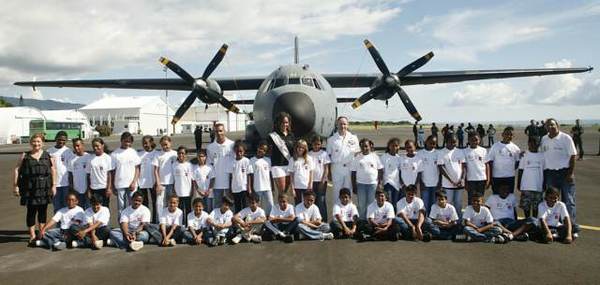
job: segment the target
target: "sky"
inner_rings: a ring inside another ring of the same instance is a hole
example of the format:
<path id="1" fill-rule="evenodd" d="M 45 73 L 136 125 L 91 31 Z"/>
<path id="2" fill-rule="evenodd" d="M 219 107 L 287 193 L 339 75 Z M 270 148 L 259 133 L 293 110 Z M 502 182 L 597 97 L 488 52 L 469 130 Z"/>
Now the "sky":
<path id="1" fill-rule="evenodd" d="M 361 41 L 368 39 L 375 44 L 390 69 L 398 70 L 429 51 L 435 52 L 434 59 L 417 71 L 558 67 L 596 67 L 589 73 L 515 79 L 475 81 L 447 84 L 404 86 L 426 122 L 493 121 L 514 121 L 555 117 L 561 120 L 600 119 L 600 19 L 600 1 L 447 1 L 329 0 L 279 1 L 273 0 L 137 1 L 3 1 L 0 20 L 0 96 L 50 99 L 86 104 L 105 96 L 139 96 L 164 95 L 164 91 L 119 90 L 111 89 L 25 88 L 12 85 L 15 81 L 79 79 L 158 78 L 166 76 L 157 58 L 165 56 L 175 61 L 193 75 L 200 76 L 208 62 L 223 43 L 230 45 L 226 57 L 212 77 L 245 76 L 266 76 L 279 66 L 293 62 L 293 38 L 297 35 L 300 41 L 300 61 L 323 73 L 374 73 L 379 71 Z M 338 111 L 354 120 L 406 120 L 410 119 L 398 97 L 392 97 L 387 108 L 384 102 L 373 100 L 354 111 L 349 104 L 340 104 Z M 337 97 L 356 97 L 368 89 L 336 89 Z M 188 93 L 171 91 L 169 101 L 176 109 Z M 255 91 L 234 92 L 238 98 L 254 98 Z M 168 71 L 166 75 L 171 78 L 175 75 Z"/>

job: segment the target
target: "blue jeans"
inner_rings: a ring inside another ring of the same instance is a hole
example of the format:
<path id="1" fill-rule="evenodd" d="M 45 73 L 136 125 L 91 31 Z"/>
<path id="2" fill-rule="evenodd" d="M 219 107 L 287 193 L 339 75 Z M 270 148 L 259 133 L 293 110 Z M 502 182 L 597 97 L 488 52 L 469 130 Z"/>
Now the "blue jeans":
<path id="1" fill-rule="evenodd" d="M 375 199 L 374 195 L 378 184 L 365 184 L 357 183 L 357 195 L 358 205 L 359 217 L 363 220 L 367 220 L 367 208 Z"/>
<path id="2" fill-rule="evenodd" d="M 79 201 L 78 205 L 84 210 L 85 210 L 90 207 L 90 202 L 85 193 L 83 194 L 79 194 L 78 192 L 78 199 Z"/>
<path id="3" fill-rule="evenodd" d="M 545 170 L 544 173 L 546 185 L 549 187 L 551 186 L 556 188 L 560 190 L 561 201 L 566 204 L 567 210 L 569 214 L 571 221 L 575 226 L 576 222 L 576 191 L 574 180 L 573 182 L 567 182 L 568 169 L 564 168 L 557 170 Z"/>
<path id="4" fill-rule="evenodd" d="M 47 230 L 42 238 L 43 243 L 49 248 L 53 248 L 54 243 L 59 242 L 64 242 L 68 233 L 67 231 L 60 228 L 54 228 Z"/>
<path id="5" fill-rule="evenodd" d="M 462 199 L 464 190 L 463 188 L 453 189 L 447 188 L 443 188 L 447 195 L 448 199 L 448 200 L 455 208 L 459 218 L 460 220 L 462 217 Z"/>
<path id="6" fill-rule="evenodd" d="M 421 197 L 424 203 L 424 206 L 426 210 L 426 213 L 429 214 L 431 209 L 431 207 L 436 201 L 435 193 L 438 189 L 437 185 L 433 187 L 427 187 L 423 185 L 425 184 L 421 184 Z"/>
<path id="7" fill-rule="evenodd" d="M 213 204 L 213 209 L 218 208 L 220 208 L 222 204 L 222 200 L 225 195 L 225 193 L 227 189 L 213 189 L 214 193 Z"/>
<path id="8" fill-rule="evenodd" d="M 122 232 L 121 229 L 113 229 L 110 233 L 110 238 L 111 240 L 117 248 L 126 249 L 129 245 L 129 241 L 127 241 L 124 237 Z M 136 241 L 141 241 L 146 244 L 149 240 L 149 234 L 145 230 L 141 230 L 137 235 Z"/>
<path id="9" fill-rule="evenodd" d="M 66 198 L 69 191 L 69 187 L 68 186 L 65 186 L 61 187 L 57 187 L 56 190 L 56 195 L 54 195 L 53 200 L 54 213 L 55 213 L 62 208 L 66 207 Z"/>
<path id="10" fill-rule="evenodd" d="M 501 224 L 502 226 L 511 231 L 514 231 L 523 225 L 535 225 L 535 218 L 531 217 L 530 217 L 523 220 L 517 220 L 509 218 L 504 218 L 497 221 L 497 223 Z"/>
<path id="11" fill-rule="evenodd" d="M 100 240 L 107 240 L 109 237 L 111 229 L 107 226 L 98 226 L 94 231 L 95 234 L 99 241 Z M 74 238 L 72 239 L 74 240 L 78 240 L 76 236 L 76 235 L 80 230 L 85 229 L 88 225 L 83 226 L 73 224 L 69 229 L 69 235 Z M 85 247 L 92 247 L 91 233 L 90 231 L 83 239 L 83 243 Z"/>
<path id="12" fill-rule="evenodd" d="M 200 230 L 196 230 L 195 233 L 197 235 L 201 233 L 202 233 L 202 240 L 207 244 L 208 244 L 212 243 L 213 237 L 212 239 L 213 234 L 210 228 L 204 228 Z M 195 244 L 193 235 L 190 231 L 189 229 L 183 233 L 183 237 L 182 242 L 185 243 L 191 244 Z"/>
<path id="13" fill-rule="evenodd" d="M 201 199 L 203 199 L 203 203 L 205 208 L 205 211 L 208 213 L 212 212 L 213 208 L 214 200 L 214 198 L 205 197 Z"/>
<path id="14" fill-rule="evenodd" d="M 149 238 L 148 242 L 160 245 L 163 241 L 163 237 L 160 229 L 160 225 L 156 224 L 145 224 L 144 229 L 148 234 Z M 183 237 L 183 231 L 181 227 L 179 226 L 174 232 L 172 236 L 172 238 L 176 240 L 177 242 L 181 242 L 181 241 Z M 167 226 L 166 228 L 166 232 L 169 232 L 171 230 L 171 226 Z"/>
<path id="15" fill-rule="evenodd" d="M 265 234 L 274 236 L 283 234 L 287 235 L 295 232 L 297 227 L 299 223 L 299 219 L 295 219 L 291 222 L 287 222 L 273 223 L 270 221 L 266 221 L 264 225 L 267 229 L 268 231 L 265 232 Z"/>
<path id="16" fill-rule="evenodd" d="M 131 192 L 129 188 L 129 187 L 125 188 L 117 188 L 112 192 L 116 194 L 117 202 L 117 206 L 118 220 L 120 220 L 120 214 L 127 206 L 131 204 Z"/>
<path id="17" fill-rule="evenodd" d="M 403 238 L 407 240 L 413 240 L 417 237 L 412 236 L 412 231 L 409 226 L 402 217 L 395 217 L 394 222 L 399 225 L 398 226 Z M 430 231 L 431 225 L 431 219 L 429 218 L 425 218 L 421 229 L 423 233 L 428 232 Z M 410 219 L 411 223 L 416 226 L 419 220 L 415 219 Z"/>
<path id="18" fill-rule="evenodd" d="M 313 186 L 312 191 L 316 194 L 316 198 L 315 203 L 319 209 L 320 213 L 322 217 L 322 221 L 327 221 L 328 219 L 328 211 L 327 207 L 326 196 L 327 184 L 325 183 L 317 182 L 313 182 Z"/>
<path id="19" fill-rule="evenodd" d="M 449 240 L 453 238 L 460 230 L 460 226 L 456 224 L 453 226 L 449 228 L 442 228 L 432 222 L 429 231 L 434 239 L 443 240 Z"/>
<path id="20" fill-rule="evenodd" d="M 330 228 L 329 224 L 325 223 L 321 223 L 319 227 L 316 229 L 310 228 L 309 226 L 300 223 L 297 228 L 297 232 L 302 234 L 308 238 L 308 239 L 315 240 L 323 240 L 324 238 L 324 233 L 328 233 L 330 232 Z"/>
<path id="21" fill-rule="evenodd" d="M 469 235 L 474 241 L 486 241 L 503 233 L 500 227 L 494 226 L 489 229 L 486 231 L 481 233 L 479 232 L 474 228 L 470 226 L 465 226 L 464 229 L 465 234 Z"/>
<path id="22" fill-rule="evenodd" d="M 403 191 L 400 188 L 399 190 L 395 188 L 391 184 L 387 183 L 384 186 L 384 190 L 386 193 L 388 197 L 388 201 L 393 205 L 395 212 L 396 210 L 396 206 L 397 202 L 405 196 Z"/>
<path id="23" fill-rule="evenodd" d="M 266 216 L 268 217 L 274 205 L 272 190 L 267 190 L 269 191 L 255 191 L 256 194 L 259 198 L 261 202 L 262 207 L 265 212 Z"/>

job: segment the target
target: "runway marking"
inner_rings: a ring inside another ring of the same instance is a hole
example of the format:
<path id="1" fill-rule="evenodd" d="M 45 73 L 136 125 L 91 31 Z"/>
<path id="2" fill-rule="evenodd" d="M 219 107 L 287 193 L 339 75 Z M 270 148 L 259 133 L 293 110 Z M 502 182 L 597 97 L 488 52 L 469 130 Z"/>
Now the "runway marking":
<path id="1" fill-rule="evenodd" d="M 583 225 L 579 225 L 579 227 L 583 229 L 596 231 L 600 231 L 600 227 L 592 226 Z"/>

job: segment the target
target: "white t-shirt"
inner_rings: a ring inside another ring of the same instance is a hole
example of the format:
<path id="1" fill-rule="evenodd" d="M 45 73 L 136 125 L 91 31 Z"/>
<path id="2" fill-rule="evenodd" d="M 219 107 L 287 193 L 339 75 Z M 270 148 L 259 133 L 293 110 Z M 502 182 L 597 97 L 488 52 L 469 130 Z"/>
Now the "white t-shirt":
<path id="1" fill-rule="evenodd" d="M 76 207 L 70 209 L 67 207 L 62 208 L 53 215 L 52 220 L 56 223 L 60 223 L 60 228 L 64 230 L 68 229 L 72 224 L 85 224 L 87 220 L 84 213 L 83 209 L 78 206 L 74 206 Z"/>
<path id="2" fill-rule="evenodd" d="M 68 171 L 72 173 L 73 179 L 73 186 L 74 190 L 81 194 L 85 193 L 87 190 L 87 176 L 86 167 L 89 160 L 93 157 L 89 154 L 85 152 L 82 156 L 74 155 L 68 164 Z"/>
<path id="3" fill-rule="evenodd" d="M 309 156 L 307 156 L 307 161 L 305 162 L 304 158 L 300 157 L 298 159 L 292 158 L 289 161 L 288 168 L 288 172 L 293 174 L 294 185 L 293 185 L 295 189 L 305 189 L 309 188 L 310 176 L 312 172 L 314 167 L 312 158 Z"/>
<path id="4" fill-rule="evenodd" d="M 384 168 L 378 156 L 373 152 L 367 155 L 359 154 L 352 162 L 350 169 L 356 172 L 356 179 L 357 183 L 366 184 L 377 184 L 378 170 L 379 170 Z"/>
<path id="5" fill-rule="evenodd" d="M 245 221 L 252 221 L 256 220 L 260 218 L 266 218 L 266 215 L 263 209 L 259 207 L 253 212 L 250 207 L 245 207 L 247 208 L 242 209 L 238 214 L 241 219 Z"/>
<path id="6" fill-rule="evenodd" d="M 113 165 L 113 169 L 115 170 L 114 184 L 116 188 L 129 188 L 135 176 L 136 167 L 140 164 L 141 161 L 136 151 L 132 148 L 122 149 L 123 148 L 118 148 L 111 153 L 111 157 Z"/>
<path id="7" fill-rule="evenodd" d="M 397 214 L 398 216 L 401 212 L 406 215 L 408 219 L 418 219 L 419 213 L 420 212 L 425 210 L 424 204 L 423 200 L 417 197 L 413 198 L 412 202 L 408 203 L 406 197 L 405 197 L 400 200 L 397 203 L 396 210 L 397 208 Z"/>
<path id="8" fill-rule="evenodd" d="M 485 207 L 481 206 L 479 212 L 475 211 L 472 206 L 468 206 L 465 210 L 463 214 L 463 219 L 470 222 L 479 228 L 480 227 L 484 226 L 493 222 L 493 217 L 489 209 Z"/>
<path id="9" fill-rule="evenodd" d="M 445 169 L 448 176 L 455 182 L 459 181 L 462 176 L 462 172 L 463 170 L 462 165 L 465 161 L 464 152 L 457 148 L 450 150 L 446 148 L 441 150 L 438 157 L 438 165 L 442 165 Z M 457 188 L 444 176 L 442 176 L 442 187 L 447 188 Z"/>
<path id="10" fill-rule="evenodd" d="M 279 205 L 278 204 L 273 207 L 272 208 L 269 217 L 272 218 L 287 218 L 293 216 L 295 212 L 294 213 L 294 208 L 291 204 L 286 204 L 286 208 L 283 210 L 281 210 Z"/>
<path id="11" fill-rule="evenodd" d="M 350 222 L 354 221 L 354 217 L 358 218 L 359 217 L 359 213 L 356 206 L 350 201 L 347 205 L 343 205 L 340 203 L 336 203 L 333 207 L 333 215 L 335 216 L 339 215 L 341 218 L 343 222 Z"/>
<path id="12" fill-rule="evenodd" d="M 487 160 L 493 162 L 492 173 L 492 177 L 498 178 L 511 177 L 515 177 L 515 168 L 516 162 L 518 162 L 520 158 L 520 151 L 519 147 L 515 144 L 511 142 L 507 144 L 500 142 L 496 142 L 489 151 Z"/>
<path id="13" fill-rule="evenodd" d="M 403 181 L 405 185 L 416 185 L 416 181 L 419 173 L 423 171 L 421 158 L 415 154 L 412 158 L 404 154 L 399 156 L 399 163 L 400 173 Z"/>
<path id="14" fill-rule="evenodd" d="M 434 187 L 438 185 L 439 179 L 440 173 L 439 175 L 439 170 L 437 165 L 438 157 L 438 152 L 435 148 L 430 151 L 425 149 L 421 149 L 423 150 L 418 151 L 417 155 L 421 158 L 423 171 L 422 174 L 422 181 L 426 187 Z"/>
<path id="15" fill-rule="evenodd" d="M 467 181 L 482 181 L 487 180 L 486 168 L 487 158 L 487 150 L 481 146 L 477 146 L 476 148 L 469 147 L 464 149 L 464 153 L 466 161 L 467 175 L 466 177 Z"/>
<path id="16" fill-rule="evenodd" d="M 108 172 L 113 170 L 113 166 L 111 157 L 104 152 L 101 156 L 94 155 L 90 155 L 92 156 L 88 163 L 86 168 L 86 172 L 90 175 L 90 188 L 94 190 L 101 189 L 107 189 L 107 184 Z"/>
<path id="17" fill-rule="evenodd" d="M 145 205 L 141 205 L 135 209 L 131 206 L 129 206 L 121 212 L 120 224 L 121 223 L 127 222 L 129 230 L 134 230 L 138 228 L 142 223 L 150 223 L 151 215 L 150 211 Z"/>
<path id="18" fill-rule="evenodd" d="M 54 159 L 57 183 L 56 187 L 62 187 L 69 186 L 68 175 L 67 173 L 68 169 L 68 164 L 74 155 L 71 149 L 66 146 L 61 147 L 63 148 L 58 149 L 54 146 L 47 150 L 50 156 Z"/>
<path id="19" fill-rule="evenodd" d="M 431 208 L 429 216 L 431 219 L 443 221 L 445 222 L 456 221 L 458 220 L 458 216 L 456 210 L 454 206 L 448 203 L 446 203 L 446 208 L 442 208 L 436 203 L 431 206 Z"/>
<path id="20" fill-rule="evenodd" d="M 204 193 L 209 189 L 210 184 L 210 180 L 214 178 L 214 172 L 212 166 L 208 165 L 196 165 L 193 169 L 193 173 L 192 177 L 198 186 L 198 190 Z M 209 193 L 209 198 L 213 198 L 213 192 Z"/>
<path id="21" fill-rule="evenodd" d="M 209 225 L 207 223 L 209 216 L 208 212 L 202 211 L 200 215 L 201 216 L 196 216 L 194 212 L 190 212 L 187 217 L 188 228 L 189 227 L 190 227 L 194 230 L 200 230 L 205 228 Z"/>
<path id="22" fill-rule="evenodd" d="M 223 144 L 219 144 L 216 140 L 212 143 L 208 145 L 206 150 L 207 154 L 207 164 L 212 165 L 213 168 L 216 174 L 215 177 L 215 189 L 225 189 L 229 188 L 229 179 L 228 175 L 220 175 L 227 172 L 227 170 L 230 166 L 231 160 L 234 160 L 233 148 L 234 142 L 231 140 L 226 138 Z"/>
<path id="23" fill-rule="evenodd" d="M 94 212 L 92 208 L 91 207 L 85 210 L 86 223 L 91 225 L 100 222 L 100 226 L 108 226 L 110 219 L 110 212 L 109 208 L 102 206 L 98 212 Z"/>
<path id="24" fill-rule="evenodd" d="M 248 175 L 253 172 L 249 158 L 243 157 L 239 160 L 233 160 L 230 167 L 227 171 L 227 173 L 232 175 L 231 189 L 232 193 L 239 193 L 247 190 L 248 179 Z M 219 177 L 218 173 L 216 176 Z"/>
<path id="25" fill-rule="evenodd" d="M 323 176 L 325 167 L 327 167 L 327 165 L 331 163 L 329 156 L 326 151 L 322 150 L 321 150 L 317 152 L 310 151 L 309 153 L 309 157 L 311 157 L 313 162 L 313 181 L 318 182 L 322 181 Z"/>
<path id="26" fill-rule="evenodd" d="M 174 181 L 174 187 L 177 197 L 188 197 L 191 195 L 192 185 L 193 167 L 191 163 L 187 161 L 180 163 L 179 161 L 175 161 L 172 165 L 173 169 L 172 170 L 172 174 Z"/>
<path id="27" fill-rule="evenodd" d="M 545 158 L 543 153 L 534 153 L 527 151 L 521 159 L 519 163 L 519 169 L 523 170 L 521 179 L 520 190 L 534 191 L 539 192 L 543 192 L 543 184 L 544 174 Z"/>
<path id="28" fill-rule="evenodd" d="M 503 200 L 499 195 L 495 194 L 490 196 L 485 203 L 485 204 L 490 210 L 493 217 L 495 221 L 505 218 L 515 219 L 515 210 L 517 206 L 517 200 L 515 195 L 511 193 Z"/>
<path id="29" fill-rule="evenodd" d="M 224 213 L 222 213 L 220 208 L 216 208 L 210 213 L 209 218 L 213 223 L 218 224 L 223 224 L 230 223 L 233 217 L 233 214 L 231 210 L 228 210 Z"/>
<path id="30" fill-rule="evenodd" d="M 296 216 L 299 220 L 300 221 L 312 221 L 321 220 L 322 218 L 318 207 L 314 204 L 313 204 L 308 208 L 305 207 L 304 203 L 300 203 L 296 205 L 295 210 Z M 277 208 L 279 207 L 274 207 Z"/>
<path id="31" fill-rule="evenodd" d="M 577 151 L 574 144 L 573 139 L 568 135 L 560 131 L 559 134 L 553 138 L 550 138 L 549 135 L 545 135 L 541 140 L 540 149 L 544 155 L 545 159 L 545 169 L 557 170 L 559 169 L 568 168 L 569 166 L 570 156 L 577 155 Z"/>
<path id="32" fill-rule="evenodd" d="M 394 209 L 392 204 L 386 201 L 381 207 L 378 206 L 377 201 L 373 201 L 367 208 L 367 218 L 372 219 L 374 223 L 378 224 L 382 224 L 388 220 L 394 218 Z"/>
<path id="33" fill-rule="evenodd" d="M 183 213 L 181 209 L 177 208 L 176 207 L 174 212 L 170 212 L 167 206 L 161 211 L 160 212 L 159 223 L 164 225 L 167 226 L 171 226 L 175 225 L 180 226 L 182 225 L 183 215 Z"/>
<path id="34" fill-rule="evenodd" d="M 152 161 L 153 166 L 158 167 L 158 174 L 161 185 L 169 185 L 175 183 L 172 175 L 173 165 L 177 159 L 177 152 L 173 150 L 165 151 L 159 150 L 155 156 L 153 162 Z"/>
<path id="35" fill-rule="evenodd" d="M 254 157 L 250 160 L 253 177 L 253 191 L 259 192 L 266 191 L 271 191 L 271 175 L 270 177 L 271 162 L 270 158 L 266 157 L 259 158 Z"/>
<path id="36" fill-rule="evenodd" d="M 354 154 L 360 151 L 359 145 L 359 141 L 357 137 L 348 131 L 347 131 L 345 136 L 340 136 L 339 132 L 335 132 L 332 136 L 327 139 L 326 150 L 330 157 L 331 163 L 336 164 L 349 164 L 354 158 Z"/>
<path id="37" fill-rule="evenodd" d="M 138 156 L 140 159 L 140 173 L 138 181 L 138 186 L 142 189 L 146 189 L 154 187 L 155 182 L 153 161 L 158 154 L 158 152 L 154 150 L 147 152 L 144 150 L 138 152 Z"/>
<path id="38" fill-rule="evenodd" d="M 381 162 L 384 167 L 383 180 L 383 184 L 389 184 L 395 188 L 396 190 L 400 190 L 399 171 L 400 161 L 398 155 L 392 155 L 388 153 L 384 153 L 380 158 Z"/>
<path id="39" fill-rule="evenodd" d="M 557 227 L 562 225 L 564 218 L 569 217 L 569 215 L 565 204 L 561 201 L 557 201 L 553 207 L 549 207 L 546 201 L 542 201 L 538 206 L 538 219 L 544 219 L 549 227 Z"/>

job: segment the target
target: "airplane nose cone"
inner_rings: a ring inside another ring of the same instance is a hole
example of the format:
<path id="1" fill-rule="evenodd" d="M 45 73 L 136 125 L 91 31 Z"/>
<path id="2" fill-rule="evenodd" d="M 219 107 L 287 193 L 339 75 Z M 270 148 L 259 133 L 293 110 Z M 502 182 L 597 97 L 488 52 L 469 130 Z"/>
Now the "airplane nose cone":
<path id="1" fill-rule="evenodd" d="M 292 129 L 295 136 L 298 137 L 311 132 L 315 124 L 316 116 L 314 104 L 310 98 L 306 94 L 298 92 L 290 92 L 279 95 L 274 104 L 273 111 L 273 120 L 279 112 L 287 112 L 292 117 Z"/>

